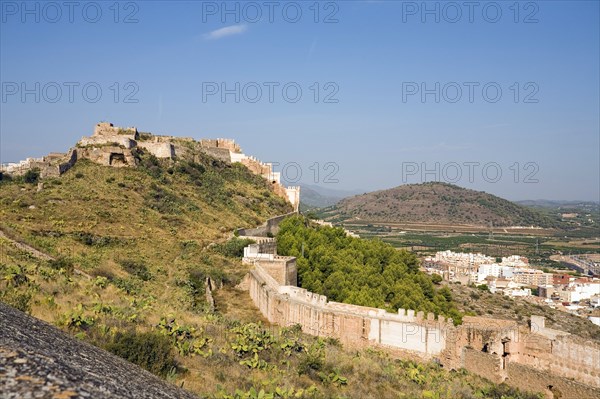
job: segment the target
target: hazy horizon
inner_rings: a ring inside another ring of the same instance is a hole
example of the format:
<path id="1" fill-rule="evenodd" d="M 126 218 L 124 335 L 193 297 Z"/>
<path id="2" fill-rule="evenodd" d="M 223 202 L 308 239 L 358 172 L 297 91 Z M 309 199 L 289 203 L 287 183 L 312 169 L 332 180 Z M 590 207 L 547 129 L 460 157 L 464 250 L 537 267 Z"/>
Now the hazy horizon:
<path id="1" fill-rule="evenodd" d="M 313 189 L 323 189 L 337 191 L 341 197 L 345 193 L 350 193 L 345 196 L 362 195 L 371 192 L 382 191 L 398 187 L 404 184 L 388 187 L 377 188 L 373 190 L 365 190 L 360 188 L 347 190 L 336 190 L 329 187 L 307 183 L 301 183 L 300 186 L 306 186 Z M 501 197 L 513 202 L 534 201 L 564 202 L 587 202 L 596 203 L 600 204 L 600 200 L 589 200 L 581 199 L 567 200 L 563 199 L 535 198 L 509 198 Z M 464 188 L 469 188 L 459 184 L 451 183 Z M 414 183 L 404 183 L 407 184 L 416 184 Z M 496 195 L 496 194 L 489 192 L 491 194 Z M 482 191 L 481 189 L 476 191 Z"/>

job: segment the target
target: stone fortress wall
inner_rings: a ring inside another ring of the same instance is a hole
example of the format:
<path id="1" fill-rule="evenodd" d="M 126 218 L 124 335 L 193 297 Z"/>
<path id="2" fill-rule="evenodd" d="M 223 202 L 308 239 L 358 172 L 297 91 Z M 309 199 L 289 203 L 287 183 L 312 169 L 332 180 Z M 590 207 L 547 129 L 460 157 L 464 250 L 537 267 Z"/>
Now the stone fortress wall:
<path id="1" fill-rule="evenodd" d="M 404 358 L 439 361 L 447 369 L 465 369 L 498 383 L 503 382 L 523 389 L 544 392 L 552 399 L 551 387 L 554 392 L 560 391 L 564 398 L 600 398 L 600 344 L 587 341 L 564 332 L 545 328 L 545 318 L 532 315 L 529 329 L 518 325 L 515 321 L 465 316 L 461 325 L 455 326 L 451 319 L 401 308 L 397 313 L 389 313 L 384 310 L 329 301 L 326 297 L 297 287 L 297 271 L 295 258 L 277 256 L 274 238 L 252 237 L 258 242 L 245 248 L 243 262 L 255 265 L 246 277 L 244 284 L 256 306 L 270 322 L 285 326 L 299 324 L 304 332 L 312 335 L 337 338 L 346 346 L 360 348 L 373 346 L 383 348 Z"/>
<path id="2" fill-rule="evenodd" d="M 204 139 L 197 141 L 191 138 L 182 138 L 171 136 L 159 136 L 146 133 L 139 133 L 135 127 L 121 128 L 107 122 L 101 122 L 96 125 L 91 136 L 83 137 L 79 140 L 75 147 L 70 149 L 68 153 L 55 153 L 39 159 L 29 158 L 18 163 L 0 165 L 0 172 L 15 175 L 23 175 L 29 170 L 36 168 L 40 170 L 41 177 L 57 177 L 69 170 L 78 159 L 87 159 L 106 166 L 119 167 L 131 167 L 136 165 L 135 149 L 142 148 L 160 159 L 171 159 L 180 158 L 193 160 L 201 152 L 228 163 L 241 163 L 247 167 L 254 173 L 260 175 L 269 181 L 274 192 L 291 203 L 297 213 L 300 199 L 300 187 L 284 187 L 281 183 L 279 173 L 273 171 L 272 164 L 262 162 L 253 157 L 243 154 L 239 145 L 230 139 Z"/>
<path id="3" fill-rule="evenodd" d="M 400 309 L 398 313 L 389 313 L 384 310 L 329 301 L 325 296 L 312 293 L 297 286 L 297 276 L 296 259 L 292 257 L 284 257 L 276 254 L 276 246 L 273 238 L 267 238 L 245 248 L 243 262 L 255 266 L 246 278 L 246 285 L 255 304 L 270 322 L 286 326 L 300 324 L 304 332 L 315 335 L 333 337 L 350 346 L 364 347 L 376 344 L 404 351 L 408 354 L 427 359 L 442 355 L 446 348 L 446 335 L 456 332 L 452 319 L 446 319 L 442 316 L 436 317 L 431 313 L 426 315 L 422 312 Z M 273 218 L 271 224 L 279 222 L 282 218 Z"/>
<path id="4" fill-rule="evenodd" d="M 17 176 L 23 175 L 28 171 L 34 169 L 39 169 L 42 178 L 49 177 L 57 177 L 61 175 L 71 168 L 75 163 L 77 159 L 77 153 L 72 149 L 67 153 L 51 153 L 48 155 L 41 158 L 28 158 L 17 163 L 0 164 L 0 173 L 4 173 Z"/>
<path id="5" fill-rule="evenodd" d="M 279 229 L 279 223 L 284 219 L 289 216 L 297 214 L 297 212 L 291 212 L 291 213 L 274 217 L 269 219 L 263 224 L 255 228 L 238 229 L 237 231 L 239 235 L 244 236 L 252 236 L 254 240 L 257 237 L 263 238 L 270 236 L 274 236 L 278 233 Z"/>

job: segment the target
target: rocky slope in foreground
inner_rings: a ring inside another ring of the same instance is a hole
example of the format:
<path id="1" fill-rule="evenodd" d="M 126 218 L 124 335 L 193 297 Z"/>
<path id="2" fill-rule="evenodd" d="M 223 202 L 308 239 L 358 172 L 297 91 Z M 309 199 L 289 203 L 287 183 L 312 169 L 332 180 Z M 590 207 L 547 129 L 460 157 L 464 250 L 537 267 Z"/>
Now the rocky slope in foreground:
<path id="1" fill-rule="evenodd" d="M 110 398 L 197 398 L 194 395 L 167 383 L 145 370 L 103 350 L 73 338 L 56 328 L 0 302 L 0 387 L 3 398 L 68 398 L 77 397 Z"/>

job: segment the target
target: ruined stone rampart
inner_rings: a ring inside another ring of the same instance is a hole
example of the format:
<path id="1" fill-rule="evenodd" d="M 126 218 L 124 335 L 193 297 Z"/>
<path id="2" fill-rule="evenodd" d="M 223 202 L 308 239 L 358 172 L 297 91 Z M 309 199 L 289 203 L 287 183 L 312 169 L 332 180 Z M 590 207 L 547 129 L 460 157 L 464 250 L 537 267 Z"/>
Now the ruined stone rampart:
<path id="1" fill-rule="evenodd" d="M 132 140 L 137 140 L 139 137 L 137 129 L 135 127 L 131 127 L 123 128 L 114 126 L 112 123 L 106 122 L 100 122 L 95 126 L 93 136 L 99 137 L 102 136 L 110 136 L 121 135 L 129 138 Z"/>
<path id="2" fill-rule="evenodd" d="M 127 136 L 119 135 L 117 134 L 113 136 L 98 136 L 82 137 L 77 144 L 78 147 L 91 147 L 114 146 L 120 146 L 124 148 L 129 149 L 133 148 L 137 145 L 136 141 Z"/>
<path id="3" fill-rule="evenodd" d="M 574 379 L 580 382 L 594 386 L 600 387 L 600 345 L 592 342 L 587 342 L 571 336 L 560 336 L 553 339 L 536 333 L 525 335 L 522 343 L 518 346 L 516 355 L 520 364 L 532 367 L 538 370 L 569 379 Z"/>
<path id="4" fill-rule="evenodd" d="M 270 164 L 264 163 L 251 156 L 247 156 L 249 157 L 242 158 L 240 162 L 245 166 L 251 171 L 256 174 L 269 176 L 272 172 L 272 165 Z"/>
<path id="5" fill-rule="evenodd" d="M 252 254 L 255 267 L 246 278 L 245 284 L 255 305 L 270 322 L 285 326 L 299 324 L 304 332 L 312 335 L 336 338 L 346 345 L 353 347 L 380 346 L 400 356 L 415 359 L 436 359 L 447 369 L 465 369 L 498 383 L 502 382 L 530 391 L 544 392 L 550 399 L 553 392 L 560 391 L 564 398 L 590 399 L 600 397 L 600 345 L 563 332 L 546 328 L 544 317 L 532 316 L 530 329 L 519 326 L 516 321 L 479 317 L 464 316 L 462 325 L 455 327 L 452 320 L 412 310 L 399 309 L 398 313 L 389 313 L 384 310 L 329 301 L 326 297 L 289 284 L 294 278 L 289 276 L 288 259 L 278 259 L 272 248 L 273 241 L 248 246 L 245 255 Z"/>
<path id="6" fill-rule="evenodd" d="M 230 154 L 230 150 L 226 148 L 208 147 L 204 148 L 204 147 L 200 149 L 208 155 L 221 161 L 226 162 L 230 162 L 231 157 Z"/>
<path id="7" fill-rule="evenodd" d="M 484 377 L 496 383 L 502 383 L 506 378 L 502 372 L 502 359 L 495 355 L 470 348 L 464 348 L 462 351 L 461 361 L 463 368 L 473 373 Z"/>
<path id="8" fill-rule="evenodd" d="M 139 149 L 144 150 L 158 158 L 165 159 L 180 159 L 197 162 L 199 157 L 203 153 L 223 162 L 230 163 L 238 162 L 243 164 L 253 173 L 261 176 L 270 182 L 270 186 L 274 193 L 289 202 L 293 207 L 294 211 L 298 212 L 300 200 L 300 187 L 284 187 L 280 182 L 280 173 L 273 171 L 272 163 L 264 163 L 253 157 L 243 154 L 239 145 L 230 139 L 204 139 L 197 142 L 191 138 L 180 138 L 172 136 L 159 136 L 148 133 L 139 133 L 135 127 L 123 128 L 115 126 L 108 122 L 100 122 L 95 127 L 92 135 L 82 137 L 68 154 L 51 154 L 42 158 L 29 158 L 21 162 L 0 165 L 0 172 L 12 175 L 22 175 L 35 168 L 39 169 L 41 177 L 57 177 L 66 172 L 79 159 L 86 159 L 105 166 L 120 167 L 135 167 L 138 163 L 139 155 L 135 152 Z"/>
<path id="9" fill-rule="evenodd" d="M 76 163 L 78 154 L 76 149 L 70 149 L 69 152 L 64 160 L 58 164 L 58 173 L 59 177 L 61 175 L 70 169 Z"/>
<path id="10" fill-rule="evenodd" d="M 170 159 L 175 158 L 175 148 L 171 143 L 167 142 L 147 142 L 141 141 L 143 142 L 137 142 L 137 146 L 146 150 L 158 158 L 168 158 Z"/>
<path id="11" fill-rule="evenodd" d="M 250 295 L 256 305 L 270 322 L 286 326 L 300 324 L 304 332 L 314 335 L 338 338 L 342 343 L 355 347 L 363 347 L 378 345 L 412 353 L 426 359 L 440 356 L 445 349 L 446 337 L 447 332 L 455 328 L 451 320 L 447 320 L 443 317 L 436 318 L 432 313 L 425 318 L 423 312 L 406 311 L 402 309 L 395 315 L 379 309 L 327 301 L 326 297 L 295 286 L 282 286 L 260 263 L 247 277 Z"/>
<path id="12" fill-rule="evenodd" d="M 227 139 L 220 138 L 216 139 L 204 139 L 200 140 L 201 146 L 205 148 L 221 148 L 236 153 L 241 153 L 241 149 L 239 145 L 232 139 Z"/>
<path id="13" fill-rule="evenodd" d="M 560 397 L 564 399 L 596 399 L 600 397 L 600 389 L 587 385 L 583 384 L 579 381 L 553 375 L 544 370 L 540 370 L 530 366 L 525 365 L 515 362 L 510 362 L 507 368 L 507 376 L 506 383 L 517 388 L 529 391 L 540 392 L 545 392 L 547 398 L 551 399 Z M 556 395 L 557 391 L 562 396 Z"/>
<path id="14" fill-rule="evenodd" d="M 107 145 L 102 147 L 95 147 L 77 148 L 78 159 L 87 159 L 91 161 L 105 166 L 120 167 L 128 167 L 136 165 L 136 160 L 130 149 L 125 148 L 121 146 L 111 145 Z"/>
<path id="15" fill-rule="evenodd" d="M 296 214 L 296 212 L 292 212 L 290 213 L 274 217 L 269 219 L 262 225 L 255 228 L 243 229 L 238 229 L 237 231 L 240 236 L 246 236 L 263 237 L 274 236 L 278 233 L 279 229 L 279 223 L 283 220 L 288 217 Z"/>
<path id="16" fill-rule="evenodd" d="M 27 171 L 37 169 L 40 173 L 40 177 L 44 178 L 53 177 L 57 177 L 64 173 L 74 165 L 77 159 L 77 152 L 72 148 L 67 154 L 61 153 L 51 153 L 48 155 L 41 158 L 28 158 L 18 163 L 7 164 L 0 166 L 0 171 L 15 176 L 19 176 L 24 175 Z"/>

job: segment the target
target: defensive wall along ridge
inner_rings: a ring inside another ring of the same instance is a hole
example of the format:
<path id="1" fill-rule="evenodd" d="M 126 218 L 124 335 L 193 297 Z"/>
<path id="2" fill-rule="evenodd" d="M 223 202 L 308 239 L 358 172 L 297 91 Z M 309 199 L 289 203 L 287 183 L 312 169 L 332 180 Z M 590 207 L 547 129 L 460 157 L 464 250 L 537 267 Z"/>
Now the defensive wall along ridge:
<path id="1" fill-rule="evenodd" d="M 549 387 L 555 392 L 560 391 L 564 398 L 600 398 L 600 344 L 560 331 L 546 328 L 544 316 L 532 316 L 529 327 L 519 326 L 516 321 L 465 316 L 461 325 L 455 326 L 453 320 L 412 310 L 399 309 L 398 313 L 389 313 L 384 310 L 329 301 L 325 296 L 310 292 L 297 286 L 296 258 L 277 255 L 275 239 L 259 236 L 254 238 L 257 242 L 245 248 L 243 261 L 254 266 L 245 278 L 244 285 L 255 305 L 270 322 L 285 326 L 300 324 L 304 332 L 316 336 L 338 338 L 345 346 L 357 348 L 379 347 L 400 357 L 418 360 L 436 360 L 448 369 L 465 369 L 498 383 L 502 382 L 527 390 L 545 392 L 549 398 L 553 397 Z"/>

